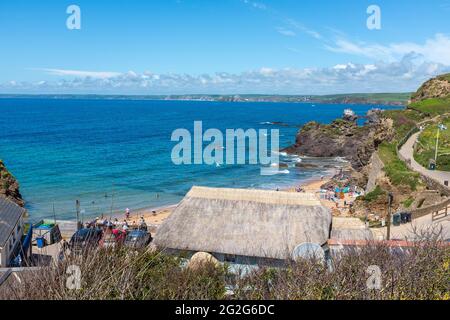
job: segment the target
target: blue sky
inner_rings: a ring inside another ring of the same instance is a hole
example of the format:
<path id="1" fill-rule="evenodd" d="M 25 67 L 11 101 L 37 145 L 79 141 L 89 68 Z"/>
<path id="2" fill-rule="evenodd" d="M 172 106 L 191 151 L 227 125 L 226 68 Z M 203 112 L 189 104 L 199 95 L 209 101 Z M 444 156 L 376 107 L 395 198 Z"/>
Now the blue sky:
<path id="1" fill-rule="evenodd" d="M 412 91 L 425 79 L 435 74 L 450 71 L 450 0 L 369 0 L 332 1 L 328 0 L 222 0 L 189 0 L 111 1 L 89 0 L 60 1 L 44 0 L 40 1 L 2 0 L 0 4 L 0 93 L 124 93 L 135 94 L 200 93 L 241 93 L 316 94 L 352 92 Z M 81 30 L 69 30 L 66 26 L 66 8 L 73 3 L 81 8 Z M 369 30 L 366 25 L 368 5 L 377 4 L 381 10 L 381 30 Z"/>

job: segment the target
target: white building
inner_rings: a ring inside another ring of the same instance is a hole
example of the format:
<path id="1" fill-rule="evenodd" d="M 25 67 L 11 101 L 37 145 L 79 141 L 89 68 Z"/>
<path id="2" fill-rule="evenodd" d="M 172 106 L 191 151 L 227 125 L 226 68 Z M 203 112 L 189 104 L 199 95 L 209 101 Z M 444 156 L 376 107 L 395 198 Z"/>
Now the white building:
<path id="1" fill-rule="evenodd" d="M 14 203 L 0 196 L 0 267 L 9 267 L 11 262 L 20 252 L 22 248 L 21 245 L 22 237 L 24 233 L 24 218 L 26 210 Z"/>

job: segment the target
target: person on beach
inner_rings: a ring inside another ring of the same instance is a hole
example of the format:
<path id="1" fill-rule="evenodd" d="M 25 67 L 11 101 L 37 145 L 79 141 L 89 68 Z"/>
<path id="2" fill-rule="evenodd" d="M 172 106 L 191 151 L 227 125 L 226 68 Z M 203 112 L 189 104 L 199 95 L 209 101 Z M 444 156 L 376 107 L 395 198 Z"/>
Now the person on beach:
<path id="1" fill-rule="evenodd" d="M 126 208 L 125 213 L 125 218 L 128 220 L 130 217 L 130 209 L 128 208 Z"/>
<path id="2" fill-rule="evenodd" d="M 147 225 L 143 216 L 141 216 L 140 219 L 139 226 L 139 230 L 143 231 L 147 231 Z"/>

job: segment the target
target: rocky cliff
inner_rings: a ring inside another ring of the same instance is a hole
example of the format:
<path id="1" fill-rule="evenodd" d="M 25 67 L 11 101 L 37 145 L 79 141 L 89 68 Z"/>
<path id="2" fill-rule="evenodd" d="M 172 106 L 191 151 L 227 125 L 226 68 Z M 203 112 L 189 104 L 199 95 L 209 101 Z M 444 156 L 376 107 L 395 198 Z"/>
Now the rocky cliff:
<path id="1" fill-rule="evenodd" d="M 5 197 L 21 206 L 24 206 L 24 202 L 20 193 L 19 188 L 19 183 L 14 177 L 7 169 L 4 164 L 2 160 L 0 160 L 0 197 Z"/>
<path id="2" fill-rule="evenodd" d="M 316 157 L 343 157 L 350 161 L 352 165 L 355 169 L 360 169 L 368 164 L 373 153 L 381 142 L 391 139 L 394 133 L 392 120 L 375 117 L 372 112 L 369 122 L 363 126 L 358 126 L 354 118 L 345 116 L 341 119 L 338 119 L 327 125 L 314 122 L 307 123 L 297 134 L 295 144 L 283 150 L 292 154 Z"/>
<path id="3" fill-rule="evenodd" d="M 417 92 L 412 95 L 411 102 L 417 102 L 428 99 L 435 98 L 444 98 L 450 96 L 450 74 L 444 74 L 429 80 L 422 85 L 417 91 Z"/>

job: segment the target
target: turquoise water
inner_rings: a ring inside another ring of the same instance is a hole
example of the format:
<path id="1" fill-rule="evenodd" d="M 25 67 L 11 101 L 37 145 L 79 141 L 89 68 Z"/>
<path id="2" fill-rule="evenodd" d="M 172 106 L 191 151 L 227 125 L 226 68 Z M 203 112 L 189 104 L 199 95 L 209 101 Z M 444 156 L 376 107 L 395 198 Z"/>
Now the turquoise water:
<path id="1" fill-rule="evenodd" d="M 280 146 L 287 146 L 295 141 L 296 127 L 310 121 L 329 122 L 341 115 L 348 105 L 265 103 L 236 103 L 172 101 L 128 100 L 34 99 L 0 99 L 0 157 L 20 182 L 21 191 L 33 220 L 52 216 L 53 204 L 58 219 L 73 219 L 75 215 L 75 202 L 78 198 L 87 216 L 97 216 L 103 212 L 122 211 L 127 207 L 132 209 L 161 206 L 178 202 L 193 185 L 273 189 L 293 185 L 297 182 L 324 172 L 325 168 L 306 170 L 290 167 L 286 173 L 273 176 L 260 176 L 260 165 L 224 165 L 220 167 L 205 165 L 175 166 L 171 160 L 171 150 L 176 143 L 170 141 L 172 130 L 183 128 L 193 131 L 193 121 L 202 120 L 204 128 L 233 129 L 280 129 Z M 375 106 L 353 105 L 351 109 L 362 115 Z M 269 124 L 269 122 L 281 122 L 291 126 Z"/>

